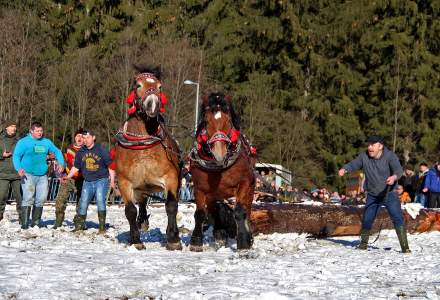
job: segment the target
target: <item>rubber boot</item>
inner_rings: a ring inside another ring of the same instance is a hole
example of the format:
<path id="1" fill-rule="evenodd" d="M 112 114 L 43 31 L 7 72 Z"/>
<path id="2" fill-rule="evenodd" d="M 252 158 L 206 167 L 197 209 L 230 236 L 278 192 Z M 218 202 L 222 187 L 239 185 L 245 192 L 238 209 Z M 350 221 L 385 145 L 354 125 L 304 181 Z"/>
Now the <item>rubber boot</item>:
<path id="1" fill-rule="evenodd" d="M 106 211 L 98 211 L 99 227 L 99 233 L 101 234 L 105 233 L 106 229 L 105 228 L 106 215 Z"/>
<path id="2" fill-rule="evenodd" d="M 22 218 L 21 207 L 19 211 L 17 211 L 18 215 L 18 219 L 19 225 L 22 225 Z"/>
<path id="3" fill-rule="evenodd" d="M 75 232 L 85 230 L 85 225 L 86 215 L 76 215 L 74 219 L 74 223 L 75 227 L 73 231 Z"/>
<path id="4" fill-rule="evenodd" d="M 62 225 L 64 218 L 64 214 L 56 214 L 56 218 L 55 223 L 53 227 L 53 229 L 58 229 L 56 228 L 62 227 Z"/>
<path id="5" fill-rule="evenodd" d="M 44 207 L 36 207 L 34 206 L 32 210 L 32 220 L 31 227 L 32 227 L 36 226 L 41 227 L 41 219 L 43 208 Z"/>
<path id="6" fill-rule="evenodd" d="M 21 224 L 21 216 L 22 218 L 21 210 L 21 201 L 17 201 L 16 210 L 17 210 L 18 220 L 18 224 L 22 225 Z"/>
<path id="7" fill-rule="evenodd" d="M 367 250 L 368 248 L 368 242 L 370 233 L 369 230 L 363 229 L 362 228 L 360 235 L 361 239 L 360 244 L 359 243 L 358 249 L 363 250 Z"/>
<path id="8" fill-rule="evenodd" d="M 399 226 L 395 228 L 398 239 L 401 247 L 402 253 L 411 253 L 410 249 L 409 248 L 407 237 L 407 233 L 406 228 L 405 226 Z"/>
<path id="9" fill-rule="evenodd" d="M 21 221 L 22 219 L 21 228 L 24 229 L 28 229 L 29 227 L 29 220 L 31 209 L 31 207 L 29 206 L 23 206 L 25 207 L 21 207 Z"/>

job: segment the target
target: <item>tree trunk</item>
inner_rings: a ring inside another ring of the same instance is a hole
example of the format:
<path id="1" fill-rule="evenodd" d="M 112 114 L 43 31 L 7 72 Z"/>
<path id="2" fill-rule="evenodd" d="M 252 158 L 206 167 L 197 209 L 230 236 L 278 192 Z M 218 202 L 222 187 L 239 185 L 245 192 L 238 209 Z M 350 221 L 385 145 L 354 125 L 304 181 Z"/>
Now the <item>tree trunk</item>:
<path id="1" fill-rule="evenodd" d="M 324 237 L 329 236 L 359 235 L 361 227 L 361 222 L 364 209 L 356 206 L 340 206 L 330 205 L 316 206 L 293 204 L 264 204 L 262 205 L 254 205 L 251 214 L 251 222 L 254 234 L 262 233 L 267 234 L 276 232 L 281 233 L 295 232 L 300 233 L 308 233 L 314 236 Z M 440 231 L 440 212 L 423 208 L 418 216 L 414 219 L 405 211 L 403 211 L 406 225 L 410 232 Z M 372 233 L 380 231 L 382 229 L 392 229 L 393 225 L 385 208 L 381 208 L 378 213 L 377 217 L 372 229 Z"/>

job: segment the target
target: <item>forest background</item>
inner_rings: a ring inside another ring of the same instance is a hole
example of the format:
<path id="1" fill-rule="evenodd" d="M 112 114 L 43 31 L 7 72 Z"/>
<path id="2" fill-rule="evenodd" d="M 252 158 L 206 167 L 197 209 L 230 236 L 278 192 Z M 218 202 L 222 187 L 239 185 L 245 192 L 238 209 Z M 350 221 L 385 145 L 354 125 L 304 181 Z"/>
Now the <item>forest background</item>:
<path id="1" fill-rule="evenodd" d="M 10 118 L 18 120 L 20 133 L 25 133 L 32 120 L 42 120 L 47 136 L 63 149 L 70 143 L 73 132 L 79 127 L 95 128 L 100 143 L 111 145 L 113 136 L 126 118 L 125 98 L 130 90 L 134 73 L 133 64 L 146 63 L 161 65 L 164 72 L 163 88 L 169 99 L 166 118 L 186 154 L 194 141 L 190 131 L 194 128 L 195 86 L 183 85 L 184 80 L 199 81 L 201 92 L 219 90 L 232 96 L 235 107 L 241 116 L 243 130 L 257 148 L 260 161 L 281 164 L 294 172 L 294 186 L 328 185 L 341 188 L 343 181 L 333 175 L 342 165 L 364 149 L 366 136 L 375 133 L 385 136 L 387 146 L 397 152 L 403 164 L 433 163 L 439 160 L 440 110 L 440 0 L 413 1 L 383 0 L 370 1 L 312 0 L 289 1 L 197 0 L 180 1 L 86 0 L 63 1 L 43 0 L 0 0 L 0 122 Z"/>

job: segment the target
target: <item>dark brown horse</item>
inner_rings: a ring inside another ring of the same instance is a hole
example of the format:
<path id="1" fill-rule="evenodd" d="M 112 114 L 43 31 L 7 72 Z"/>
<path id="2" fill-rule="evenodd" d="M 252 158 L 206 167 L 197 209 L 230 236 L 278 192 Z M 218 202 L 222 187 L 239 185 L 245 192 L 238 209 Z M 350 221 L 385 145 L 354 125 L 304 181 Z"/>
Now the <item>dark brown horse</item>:
<path id="1" fill-rule="evenodd" d="M 178 145 L 168 132 L 163 123 L 160 115 L 161 103 L 161 95 L 160 68 L 145 67 L 137 67 L 138 74 L 135 79 L 130 101 L 133 105 L 128 111 L 132 114 L 117 135 L 118 144 L 116 148 L 116 173 L 121 194 L 125 203 L 125 213 L 130 226 L 130 243 L 135 245 L 137 249 L 145 249 L 140 239 L 139 228 L 148 228 L 148 218 L 146 208 L 146 195 L 163 190 L 166 200 L 165 206 L 168 219 L 167 230 L 167 249 L 176 250 L 182 248 L 177 227 L 176 216 L 178 208 L 177 192 L 180 185 L 180 153 Z M 139 204 L 139 215 L 136 208 L 135 204 Z"/>
<path id="2" fill-rule="evenodd" d="M 204 98 L 201 107 L 201 121 L 198 126 L 196 147 L 192 151 L 190 156 L 191 162 L 191 169 L 194 185 L 194 195 L 196 200 L 195 225 L 192 235 L 190 250 L 195 251 L 202 251 L 203 229 L 203 224 L 209 216 L 213 219 L 214 227 L 214 239 L 221 245 L 225 244 L 227 236 L 237 238 L 237 249 L 249 249 L 252 245 L 252 237 L 249 225 L 249 220 L 253 198 L 255 181 L 254 174 L 255 159 L 246 138 L 241 134 L 238 119 L 234 111 L 230 98 L 226 97 L 220 93 L 212 93 Z M 224 200 L 235 197 L 235 203 L 225 207 Z"/>

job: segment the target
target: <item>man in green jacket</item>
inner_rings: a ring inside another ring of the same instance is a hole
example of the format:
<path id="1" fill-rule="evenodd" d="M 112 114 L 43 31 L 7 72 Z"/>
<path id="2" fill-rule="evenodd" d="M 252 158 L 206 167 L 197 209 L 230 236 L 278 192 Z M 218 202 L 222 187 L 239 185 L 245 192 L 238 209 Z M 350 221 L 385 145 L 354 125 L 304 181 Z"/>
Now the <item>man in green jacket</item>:
<path id="1" fill-rule="evenodd" d="M 9 188 L 11 187 L 13 196 L 16 201 L 16 209 L 19 217 L 19 221 L 21 225 L 21 203 L 22 197 L 20 191 L 20 178 L 13 166 L 12 159 L 12 154 L 18 139 L 16 136 L 16 122 L 8 120 L 3 125 L 4 130 L 0 134 L 0 219 L 2 221 L 8 196 Z"/>

